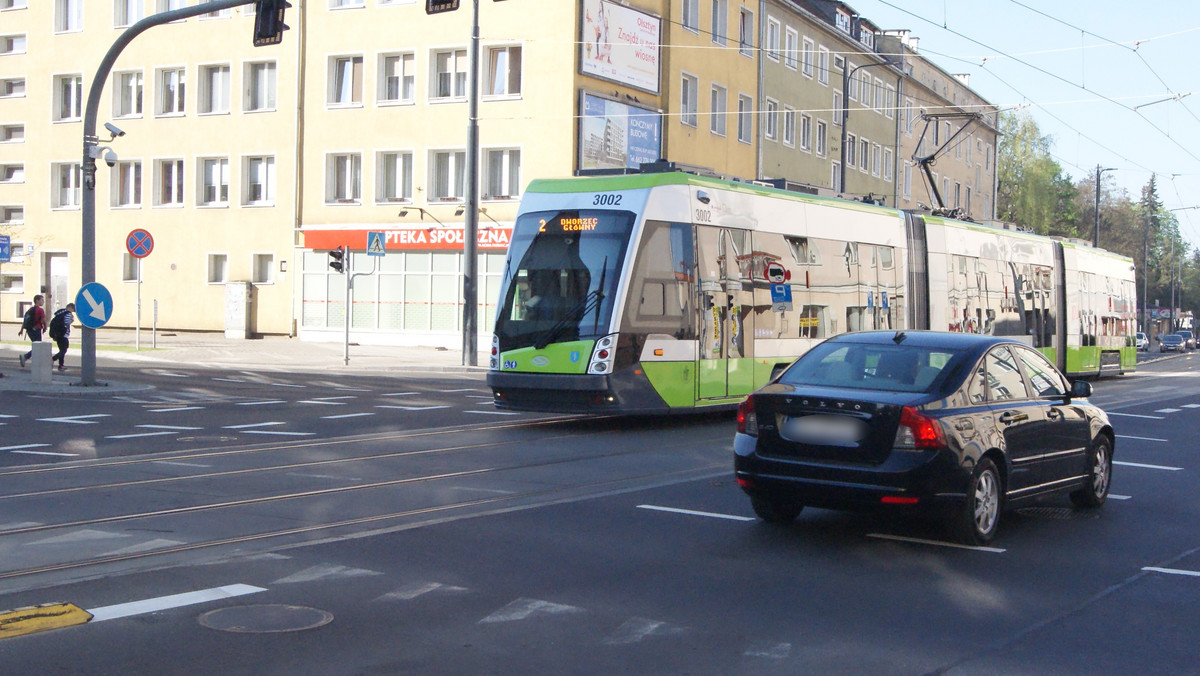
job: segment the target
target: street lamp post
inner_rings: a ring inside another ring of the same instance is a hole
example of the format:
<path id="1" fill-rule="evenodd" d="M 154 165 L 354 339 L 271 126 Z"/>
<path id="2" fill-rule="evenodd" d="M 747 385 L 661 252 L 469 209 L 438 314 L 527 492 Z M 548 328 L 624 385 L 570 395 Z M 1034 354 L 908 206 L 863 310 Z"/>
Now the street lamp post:
<path id="1" fill-rule="evenodd" d="M 479 0 L 473 0 L 472 5 L 473 16 L 470 43 L 468 90 L 468 119 L 464 202 L 465 206 L 463 264 L 463 293 L 464 299 L 463 324 L 462 364 L 466 366 L 476 366 L 478 362 L 477 317 L 478 313 L 477 262 L 479 166 L 478 113 L 479 79 L 480 75 L 479 52 L 480 33 L 479 22 Z"/>
<path id="2" fill-rule="evenodd" d="M 1100 217 L 1099 212 L 1100 191 L 1101 177 L 1103 172 L 1111 171 L 1115 171 L 1116 168 L 1102 168 L 1097 164 L 1096 173 L 1095 208 L 1095 222 L 1094 229 L 1093 246 L 1098 248 L 1099 230 Z"/>
<path id="3" fill-rule="evenodd" d="M 843 70 L 842 105 L 841 109 L 840 162 L 838 193 L 846 194 L 846 170 L 848 123 L 848 117 L 850 112 L 848 95 L 849 83 L 857 71 L 866 68 L 882 66 L 895 66 L 899 65 L 897 61 L 888 60 L 880 63 L 869 63 L 856 66 L 848 71 Z"/>

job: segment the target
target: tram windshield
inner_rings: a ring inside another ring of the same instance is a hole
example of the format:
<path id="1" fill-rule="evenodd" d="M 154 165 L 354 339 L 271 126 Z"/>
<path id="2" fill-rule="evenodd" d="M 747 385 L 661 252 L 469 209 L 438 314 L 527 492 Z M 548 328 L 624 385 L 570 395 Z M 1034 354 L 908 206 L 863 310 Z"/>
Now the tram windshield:
<path id="1" fill-rule="evenodd" d="M 514 227 L 499 302 L 495 331 L 503 351 L 531 346 L 541 349 L 551 343 L 600 337 L 607 334 L 616 299 L 616 291 L 635 220 L 634 213 L 623 211 L 571 210 L 526 213 L 520 217 Z"/>

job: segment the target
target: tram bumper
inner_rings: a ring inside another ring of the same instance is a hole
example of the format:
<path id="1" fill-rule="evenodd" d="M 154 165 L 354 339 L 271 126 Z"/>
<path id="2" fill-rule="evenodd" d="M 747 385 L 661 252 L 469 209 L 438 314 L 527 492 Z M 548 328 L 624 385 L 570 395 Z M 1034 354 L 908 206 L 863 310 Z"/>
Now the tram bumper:
<path id="1" fill-rule="evenodd" d="M 493 390 L 493 403 L 499 409 L 571 413 L 641 413 L 664 412 L 670 409 L 645 381 L 633 382 L 628 374 L 539 374 L 491 371 L 487 376 L 487 385 Z"/>

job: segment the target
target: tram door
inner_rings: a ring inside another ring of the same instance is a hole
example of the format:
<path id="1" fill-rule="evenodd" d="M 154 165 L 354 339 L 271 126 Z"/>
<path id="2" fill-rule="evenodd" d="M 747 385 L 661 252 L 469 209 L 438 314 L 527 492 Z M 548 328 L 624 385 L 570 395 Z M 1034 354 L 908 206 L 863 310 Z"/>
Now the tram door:
<path id="1" fill-rule="evenodd" d="M 751 234 L 747 231 L 712 227 L 696 226 L 696 258 L 699 300 L 699 361 L 697 371 L 697 399 L 712 399 L 748 394 L 753 390 L 753 344 L 754 326 L 753 287 L 751 272 Z"/>

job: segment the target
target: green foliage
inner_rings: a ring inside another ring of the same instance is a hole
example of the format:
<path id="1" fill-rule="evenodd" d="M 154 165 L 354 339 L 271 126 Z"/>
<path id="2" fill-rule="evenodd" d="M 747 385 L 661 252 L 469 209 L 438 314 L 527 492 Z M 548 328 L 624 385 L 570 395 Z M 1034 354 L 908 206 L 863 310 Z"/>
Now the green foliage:
<path id="1" fill-rule="evenodd" d="M 1035 121 L 1027 115 L 1003 113 L 1000 118 L 1000 138 L 997 157 L 998 167 L 997 217 L 1027 227 L 1038 234 L 1071 237 L 1079 236 L 1080 213 L 1074 201 L 1075 188 L 1051 155 L 1052 138 L 1042 135 Z"/>

